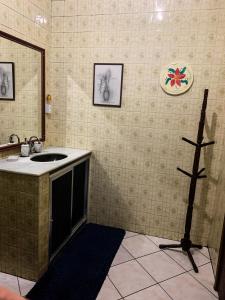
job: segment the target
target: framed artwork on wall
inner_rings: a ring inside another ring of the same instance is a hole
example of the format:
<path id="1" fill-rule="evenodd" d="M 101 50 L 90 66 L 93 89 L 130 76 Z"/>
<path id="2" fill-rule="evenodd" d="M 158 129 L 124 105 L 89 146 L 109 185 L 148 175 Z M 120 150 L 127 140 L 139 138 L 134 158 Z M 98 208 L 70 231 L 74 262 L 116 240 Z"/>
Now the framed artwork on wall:
<path id="1" fill-rule="evenodd" d="M 14 67 L 14 63 L 12 62 L 0 62 L 0 100 L 15 100 L 15 82 Z"/>
<path id="2" fill-rule="evenodd" d="M 94 66 L 93 89 L 93 105 L 103 106 L 116 107 L 121 107 L 122 92 L 123 76 L 123 69 L 124 65 L 122 64 L 95 63 Z"/>

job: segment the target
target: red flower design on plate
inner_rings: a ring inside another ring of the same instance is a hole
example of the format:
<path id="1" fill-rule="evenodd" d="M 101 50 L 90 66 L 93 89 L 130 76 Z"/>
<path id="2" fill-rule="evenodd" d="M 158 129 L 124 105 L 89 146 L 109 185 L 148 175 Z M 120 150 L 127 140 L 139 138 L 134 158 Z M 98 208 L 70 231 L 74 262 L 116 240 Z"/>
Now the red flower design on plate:
<path id="1" fill-rule="evenodd" d="M 184 77 L 185 79 L 186 74 L 182 74 L 179 70 L 178 68 L 176 69 L 174 74 L 169 73 L 168 75 L 169 79 L 170 77 L 171 79 L 170 83 L 171 87 L 175 85 L 176 83 L 179 86 L 181 86 L 181 81 Z"/>

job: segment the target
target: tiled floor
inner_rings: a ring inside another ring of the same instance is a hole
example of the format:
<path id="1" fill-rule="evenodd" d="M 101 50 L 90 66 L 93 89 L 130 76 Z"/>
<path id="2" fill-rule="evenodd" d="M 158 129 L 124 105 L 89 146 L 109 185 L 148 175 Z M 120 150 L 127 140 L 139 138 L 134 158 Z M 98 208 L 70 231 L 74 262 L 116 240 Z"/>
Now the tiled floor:
<path id="1" fill-rule="evenodd" d="M 178 243 L 173 241 L 155 237 L 140 235 L 135 233 L 127 232 L 120 248 L 113 262 L 105 282 L 98 296 L 97 300 L 116 300 L 120 299 L 129 300 L 185 300 L 214 300 L 218 298 L 217 294 L 213 288 L 214 278 L 207 248 L 200 250 L 196 250 L 192 252 L 197 265 L 199 266 L 199 273 L 197 274 L 193 271 L 188 258 L 179 250 L 165 250 L 163 251 L 158 248 L 159 243 Z"/>
<path id="2" fill-rule="evenodd" d="M 218 298 L 217 294 L 213 289 L 214 278 L 207 248 L 193 252 L 194 259 L 199 267 L 199 273 L 197 274 L 193 271 L 188 258 L 178 250 L 165 250 L 163 251 L 158 248 L 159 243 L 171 243 L 171 241 L 155 237 L 136 234 L 137 233 L 127 232 L 120 248 L 113 262 L 107 277 L 96 300 L 117 300 L 121 299 L 128 300 L 186 300 L 215 300 Z M 25 296 L 35 283 L 17 277 L 0 273 L 0 284 Z"/>

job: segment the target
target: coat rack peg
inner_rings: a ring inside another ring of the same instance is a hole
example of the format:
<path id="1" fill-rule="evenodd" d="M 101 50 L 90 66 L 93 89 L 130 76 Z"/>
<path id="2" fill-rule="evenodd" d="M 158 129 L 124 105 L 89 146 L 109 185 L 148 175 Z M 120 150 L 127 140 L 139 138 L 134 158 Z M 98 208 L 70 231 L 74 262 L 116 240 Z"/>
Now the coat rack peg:
<path id="1" fill-rule="evenodd" d="M 191 242 L 190 236 L 192 221 L 193 208 L 195 196 L 196 187 L 198 179 L 202 179 L 208 177 L 205 175 L 201 175 L 205 168 L 199 169 L 199 164 L 202 146 L 203 147 L 214 144 L 214 141 L 206 143 L 202 143 L 203 139 L 203 135 L 205 120 L 205 115 L 207 103 L 208 93 L 208 89 L 205 89 L 201 112 L 197 137 L 197 144 L 184 137 L 181 139 L 194 146 L 195 146 L 195 155 L 194 159 L 193 164 L 192 174 L 189 173 L 179 168 L 176 169 L 191 178 L 189 192 L 188 202 L 188 206 L 186 216 L 185 231 L 184 235 L 179 244 L 163 245 L 159 245 L 159 249 L 172 248 L 182 248 L 182 250 L 186 252 L 192 265 L 195 272 L 198 273 L 198 268 L 193 258 L 192 254 L 190 250 L 192 248 L 196 248 L 201 249 L 202 247 L 201 245 L 197 245 Z"/>
<path id="2" fill-rule="evenodd" d="M 177 170 L 190 177 L 194 176 L 193 175 L 185 171 L 178 167 L 177 166 Z"/>
<path id="3" fill-rule="evenodd" d="M 203 168 L 199 171 L 198 172 L 198 176 L 206 169 L 204 168 Z"/>
<path id="4" fill-rule="evenodd" d="M 210 145 L 215 144 L 215 141 L 211 141 L 211 142 L 201 144 L 201 147 L 204 147 Z"/>
<path id="5" fill-rule="evenodd" d="M 184 137 L 182 137 L 182 140 L 194 146 L 196 146 L 198 145 L 194 142 Z"/>

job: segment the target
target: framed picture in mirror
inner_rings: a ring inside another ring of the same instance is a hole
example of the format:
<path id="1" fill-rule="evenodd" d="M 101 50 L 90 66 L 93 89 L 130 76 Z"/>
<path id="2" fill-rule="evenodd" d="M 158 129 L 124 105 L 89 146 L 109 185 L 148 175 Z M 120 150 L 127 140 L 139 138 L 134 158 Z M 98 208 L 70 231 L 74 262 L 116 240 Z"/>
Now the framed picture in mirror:
<path id="1" fill-rule="evenodd" d="M 14 67 L 14 63 L 12 62 L 0 62 L 0 100 L 15 100 L 15 82 Z"/>

